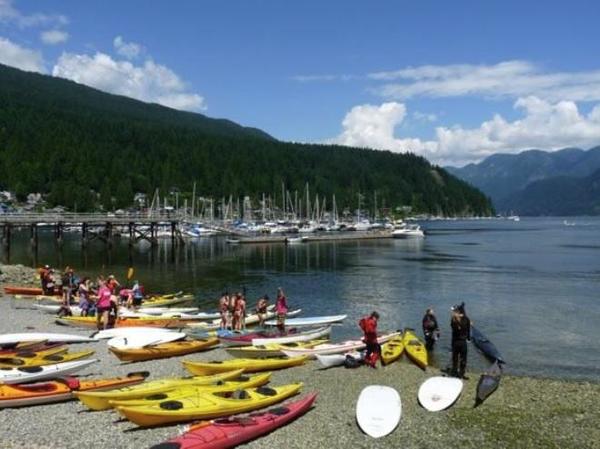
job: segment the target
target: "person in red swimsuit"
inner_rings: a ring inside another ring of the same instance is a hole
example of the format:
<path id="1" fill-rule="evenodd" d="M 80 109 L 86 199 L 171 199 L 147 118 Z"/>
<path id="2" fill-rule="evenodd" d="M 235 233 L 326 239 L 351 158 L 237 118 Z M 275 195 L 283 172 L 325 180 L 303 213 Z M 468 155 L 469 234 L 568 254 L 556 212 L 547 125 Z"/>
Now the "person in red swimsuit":
<path id="1" fill-rule="evenodd" d="M 366 345 L 365 363 L 375 369 L 377 360 L 380 358 L 381 350 L 377 337 L 377 325 L 379 317 L 378 312 L 374 311 L 369 316 L 363 318 L 359 321 L 359 325 L 364 334 L 363 340 Z"/>

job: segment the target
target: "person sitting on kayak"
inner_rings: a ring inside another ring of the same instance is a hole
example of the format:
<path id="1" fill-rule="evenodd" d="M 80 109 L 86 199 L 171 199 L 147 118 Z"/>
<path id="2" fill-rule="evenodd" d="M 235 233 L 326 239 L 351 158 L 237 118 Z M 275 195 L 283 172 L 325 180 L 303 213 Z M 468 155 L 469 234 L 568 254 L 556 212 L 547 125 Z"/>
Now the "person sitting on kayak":
<path id="1" fill-rule="evenodd" d="M 258 325 L 260 326 L 258 327 L 264 327 L 264 323 L 267 316 L 268 310 L 268 304 L 269 298 L 266 294 L 258 300 L 256 307 L 256 313 L 258 317 L 259 321 Z"/>
<path id="2" fill-rule="evenodd" d="M 287 300 L 282 288 L 278 288 L 276 302 L 275 306 L 275 310 L 277 317 L 277 327 L 282 334 L 285 330 L 285 321 L 288 310 Z"/>
<path id="3" fill-rule="evenodd" d="M 377 327 L 379 316 L 378 312 L 374 311 L 367 317 L 363 317 L 359 322 L 359 325 L 364 334 L 363 340 L 366 345 L 366 354 L 364 358 L 365 363 L 373 368 L 376 368 L 376 361 L 380 358 L 381 350 L 377 337 Z"/>
<path id="4" fill-rule="evenodd" d="M 236 298 L 233 322 L 234 320 L 234 330 L 242 330 L 245 326 L 246 301 L 244 296 L 241 292 L 236 295 Z"/>
<path id="5" fill-rule="evenodd" d="M 221 321 L 220 328 L 224 330 L 227 329 L 229 318 L 229 298 L 228 294 L 224 292 L 221 296 L 219 300 L 219 310 L 221 317 Z"/>
<path id="6" fill-rule="evenodd" d="M 428 351 L 432 350 L 436 341 L 440 336 L 440 331 L 436 316 L 435 316 L 433 308 L 431 307 L 427 309 L 422 321 L 422 327 L 425 340 L 425 346 Z"/>
<path id="7" fill-rule="evenodd" d="M 471 324 L 470 320 L 466 315 L 464 302 L 459 305 L 456 305 L 451 308 L 452 314 L 451 322 L 452 334 L 452 364 L 451 375 L 459 378 L 468 379 L 465 375 L 467 360 L 467 341 L 470 341 L 470 330 Z"/>

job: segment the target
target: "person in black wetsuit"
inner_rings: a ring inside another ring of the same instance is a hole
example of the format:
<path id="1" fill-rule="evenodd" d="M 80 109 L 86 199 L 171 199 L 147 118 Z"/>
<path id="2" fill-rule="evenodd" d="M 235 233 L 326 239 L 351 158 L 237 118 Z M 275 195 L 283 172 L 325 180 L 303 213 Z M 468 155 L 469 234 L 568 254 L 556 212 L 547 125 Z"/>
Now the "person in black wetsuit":
<path id="1" fill-rule="evenodd" d="M 467 360 L 467 341 L 470 341 L 470 321 L 465 312 L 465 307 L 464 302 L 459 305 L 456 305 L 451 308 L 452 312 L 451 324 L 452 332 L 452 366 L 451 375 L 460 378 L 468 379 L 465 375 Z"/>
<path id="2" fill-rule="evenodd" d="M 422 327 L 425 340 L 425 345 L 427 350 L 430 351 L 432 350 L 436 341 L 440 336 L 440 332 L 438 323 L 432 307 L 427 309 L 422 321 Z"/>

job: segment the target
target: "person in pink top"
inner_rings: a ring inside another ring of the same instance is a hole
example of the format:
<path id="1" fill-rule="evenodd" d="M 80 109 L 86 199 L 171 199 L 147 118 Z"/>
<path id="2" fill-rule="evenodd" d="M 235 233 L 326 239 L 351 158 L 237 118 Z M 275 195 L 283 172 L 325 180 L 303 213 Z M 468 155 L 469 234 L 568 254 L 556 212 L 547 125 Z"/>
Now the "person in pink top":
<path id="1" fill-rule="evenodd" d="M 285 329 L 285 319 L 288 311 L 288 307 L 286 297 L 281 287 L 277 291 L 277 296 L 275 306 L 275 311 L 277 315 L 277 326 L 282 333 Z"/>
<path id="2" fill-rule="evenodd" d="M 111 291 L 104 281 L 99 279 L 98 282 L 99 287 L 97 294 L 97 301 L 96 305 L 97 311 L 97 326 L 98 330 L 106 329 L 108 326 L 109 318 L 109 314 L 112 306 Z"/>

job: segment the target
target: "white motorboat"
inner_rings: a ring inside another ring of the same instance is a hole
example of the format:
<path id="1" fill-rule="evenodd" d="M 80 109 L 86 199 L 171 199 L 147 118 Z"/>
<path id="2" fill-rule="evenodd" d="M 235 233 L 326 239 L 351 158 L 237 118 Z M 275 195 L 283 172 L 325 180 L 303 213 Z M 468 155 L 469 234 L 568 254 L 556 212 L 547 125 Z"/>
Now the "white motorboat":
<path id="1" fill-rule="evenodd" d="M 424 233 L 421 229 L 419 225 L 413 224 L 406 224 L 403 226 L 395 229 L 392 233 L 393 238 L 424 238 Z"/>

